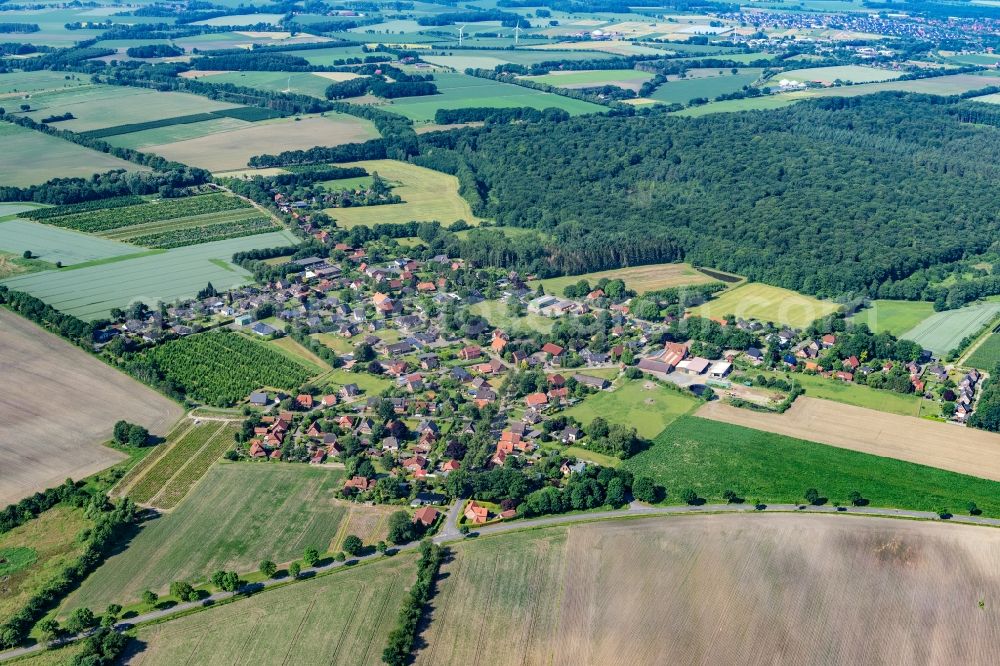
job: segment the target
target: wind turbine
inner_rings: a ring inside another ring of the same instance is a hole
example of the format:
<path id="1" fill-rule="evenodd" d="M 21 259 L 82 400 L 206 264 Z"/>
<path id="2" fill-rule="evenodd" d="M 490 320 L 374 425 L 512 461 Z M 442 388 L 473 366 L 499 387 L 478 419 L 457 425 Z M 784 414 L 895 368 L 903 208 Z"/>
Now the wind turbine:
<path id="1" fill-rule="evenodd" d="M 520 27 L 519 22 L 515 25 L 514 31 L 515 41 L 515 46 L 519 45 L 518 44 L 520 31 L 521 31 Z"/>
<path id="2" fill-rule="evenodd" d="M 459 36 L 459 46 L 461 47 L 463 43 L 463 38 L 464 30 L 466 26 L 466 24 L 462 24 L 464 25 L 459 26 L 458 30 Z"/>
<path id="3" fill-rule="evenodd" d="M 288 79 L 286 85 L 285 93 L 289 93 L 290 91 L 290 80 L 291 76 L 289 73 Z"/>

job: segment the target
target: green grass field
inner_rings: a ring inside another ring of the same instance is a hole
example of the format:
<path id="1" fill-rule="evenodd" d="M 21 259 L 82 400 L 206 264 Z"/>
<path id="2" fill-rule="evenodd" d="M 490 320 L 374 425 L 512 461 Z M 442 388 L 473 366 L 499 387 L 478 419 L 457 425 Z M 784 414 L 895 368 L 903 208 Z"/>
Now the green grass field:
<path id="1" fill-rule="evenodd" d="M 14 71 L 0 74 L 0 94 L 19 93 L 33 93 L 37 91 L 76 87 L 89 84 L 88 77 L 77 73 L 69 72 L 65 73 L 46 70 L 38 71 Z"/>
<path id="2" fill-rule="evenodd" d="M 160 92 L 142 88 L 101 85 L 90 85 L 34 95 L 30 99 L 32 110 L 25 114 L 38 121 L 47 116 L 71 112 L 76 118 L 58 123 L 58 128 L 81 132 L 128 124 L 152 121 L 173 117 L 234 108 L 238 105 L 214 101 L 205 97 L 186 93 L 170 92 Z"/>
<path id="3" fill-rule="evenodd" d="M 973 54 L 963 54 L 951 56 L 946 59 L 950 62 L 963 65 L 992 66 L 996 64 L 1000 59 L 996 54 L 982 53 L 975 53 Z"/>
<path id="4" fill-rule="evenodd" d="M 536 331 L 542 333 L 548 333 L 554 325 L 554 320 L 545 316 L 527 312 L 521 317 L 511 317 L 508 313 L 506 304 L 501 301 L 482 301 L 469 307 L 471 313 L 485 317 L 490 324 L 507 332 L 516 331 Z"/>
<path id="5" fill-rule="evenodd" d="M 374 396 L 393 386 L 393 381 L 364 372 L 356 373 L 337 368 L 330 371 L 313 380 L 313 383 L 319 386 L 325 386 L 333 390 L 337 390 L 341 387 L 351 383 L 355 384 L 368 396 Z"/>
<path id="6" fill-rule="evenodd" d="M 233 131 L 251 127 L 252 123 L 233 118 L 219 118 L 211 120 L 206 120 L 199 122 L 178 124 L 115 135 L 106 137 L 105 141 L 114 146 L 118 147 L 140 149 L 150 146 L 167 144 L 199 138 L 222 132 Z"/>
<path id="7" fill-rule="evenodd" d="M 0 536 L 0 554 L 18 549 L 29 549 L 34 552 L 34 560 L 26 566 L 20 567 L 1 576 L 3 592 L 0 596 L 0 622 L 5 622 L 39 589 L 61 572 L 64 566 L 80 555 L 83 549 L 76 539 L 77 535 L 92 523 L 84 515 L 83 510 L 62 506 L 58 506 L 44 512 L 38 517 Z"/>
<path id="8" fill-rule="evenodd" d="M 992 373 L 1000 362 L 1000 334 L 996 333 L 991 333 L 969 357 L 963 364 Z"/>
<path id="9" fill-rule="evenodd" d="M 287 336 L 266 342 L 267 346 L 273 348 L 283 355 L 308 368 L 315 376 L 330 370 L 330 366 L 324 361 L 312 352 L 304 347 L 292 338 Z"/>
<path id="10" fill-rule="evenodd" d="M 658 436 L 651 448 L 621 464 L 637 475 L 650 475 L 667 488 L 667 503 L 680 503 L 680 491 L 690 487 L 709 502 L 723 502 L 722 493 L 729 488 L 750 501 L 802 503 L 805 489 L 812 487 L 832 502 L 848 503 L 848 494 L 857 489 L 872 505 L 930 511 L 947 508 L 954 512 L 963 511 L 970 500 L 976 502 L 985 515 L 1000 517 L 1000 483 L 976 478 L 925 466 L 871 455 L 691 416 L 683 416 Z"/>
<path id="11" fill-rule="evenodd" d="M 923 301 L 874 300 L 870 307 L 860 311 L 851 318 L 853 322 L 858 324 L 865 323 L 875 333 L 886 331 L 898 337 L 904 333 L 912 329 L 934 312 L 932 303 Z"/>
<path id="12" fill-rule="evenodd" d="M 586 280 L 593 286 L 602 278 L 623 280 L 627 288 L 634 290 L 639 294 L 672 287 L 712 283 L 718 281 L 684 263 L 668 263 L 647 265 L 552 278 L 530 282 L 529 287 L 535 289 L 540 282 L 546 293 L 561 296 L 565 287 L 575 284 L 581 280 Z"/>
<path id="13" fill-rule="evenodd" d="M 232 72 L 202 76 L 197 78 L 207 83 L 223 84 L 227 83 L 276 92 L 282 92 L 289 90 L 293 93 L 308 95 L 321 99 L 325 99 L 325 91 L 334 81 L 321 75 L 309 72 L 265 72 Z"/>
<path id="14" fill-rule="evenodd" d="M 539 110 L 552 107 L 563 109 L 573 115 L 602 112 L 604 107 L 591 103 L 519 86 L 473 77 L 458 73 L 443 72 L 435 74 L 435 82 L 441 94 L 397 99 L 381 108 L 401 114 L 417 122 L 432 123 L 437 109 L 454 109 L 470 107 L 492 107 L 496 108 L 531 107 Z"/>
<path id="15" fill-rule="evenodd" d="M 793 291 L 759 283 L 748 283 L 723 292 L 717 297 L 691 310 L 692 313 L 704 317 L 723 318 L 731 314 L 741 318 L 784 324 L 798 328 L 805 327 L 815 320 L 837 311 L 840 306 L 835 303 L 822 301 Z"/>
<path id="16" fill-rule="evenodd" d="M 941 356 L 953 349 L 964 338 L 975 333 L 1000 313 L 1000 302 L 984 302 L 966 306 L 962 308 L 934 313 L 913 328 L 900 336 L 906 339 L 913 340 L 936 355 Z"/>
<path id="17" fill-rule="evenodd" d="M 210 469 L 205 477 L 174 511 L 146 523 L 123 551 L 112 556 L 67 599 L 63 611 L 82 606 L 102 609 L 112 602 L 124 604 L 137 601 L 145 589 L 163 592 L 174 580 L 205 581 L 217 570 L 255 571 L 260 561 L 268 558 L 280 563 L 300 557 L 306 547 L 316 547 L 321 553 L 328 549 L 346 515 L 345 507 L 334 502 L 333 494 L 343 483 L 343 471 L 279 463 L 220 463 Z"/>
<path id="18" fill-rule="evenodd" d="M 35 257 L 52 264 L 59 262 L 66 266 L 97 260 L 141 252 L 141 248 L 83 233 L 25 220 L 13 220 L 0 223 L 0 249 L 21 256 L 25 250 L 30 250 Z"/>
<path id="19" fill-rule="evenodd" d="M 715 99 L 719 95 L 735 92 L 755 82 L 759 77 L 762 70 L 750 68 L 739 69 L 737 74 L 732 74 L 726 69 L 724 74 L 719 76 L 685 79 L 673 81 L 669 81 L 650 94 L 649 98 L 660 102 L 685 104 L 695 98 Z"/>
<path id="20" fill-rule="evenodd" d="M 169 494 L 182 496 L 200 477 L 180 473 L 199 457 L 200 452 L 217 450 L 215 443 L 221 441 L 228 448 L 232 448 L 234 444 L 231 431 L 225 432 L 225 422 L 215 421 L 207 421 L 178 432 L 176 441 L 168 440 L 164 445 L 163 453 L 157 456 L 154 461 L 127 494 L 136 503 L 160 505 L 155 499 L 170 488 Z M 224 449 L 215 456 L 220 456 Z M 159 448 L 153 452 L 160 453 Z"/>
<path id="21" fill-rule="evenodd" d="M 67 141 L 6 122 L 0 122 L 0 142 L 4 149 L 0 152 L 0 183 L 21 187 L 43 183 L 53 178 L 88 177 L 94 174 L 119 169 L 130 171 L 147 171 L 148 169 L 103 153 L 92 150 Z"/>
<path id="22" fill-rule="evenodd" d="M 11 288 L 31 293 L 59 310 L 89 320 L 108 316 L 112 308 L 126 306 L 139 299 L 154 307 L 158 301 L 171 302 L 177 299 L 192 297 L 209 282 L 221 291 L 251 280 L 249 273 L 229 263 L 233 254 L 240 251 L 293 244 L 297 241 L 286 231 L 213 242 L 162 251 L 148 251 L 131 259 L 127 254 L 122 260 L 110 259 L 105 262 L 74 269 L 41 272 L 13 278 L 2 282 Z"/>
<path id="23" fill-rule="evenodd" d="M 900 77 L 903 73 L 879 68 L 852 65 L 783 71 L 775 74 L 771 81 L 776 82 L 784 79 L 803 83 L 815 81 L 830 84 L 837 80 L 844 82 L 862 83 L 888 81 Z"/>
<path id="24" fill-rule="evenodd" d="M 890 391 L 873 389 L 865 386 L 803 373 L 788 375 L 781 373 L 755 372 L 750 370 L 749 375 L 754 376 L 761 374 L 789 379 L 790 378 L 804 387 L 808 396 L 830 400 L 890 413 L 911 416 L 919 416 L 923 399 L 916 395 L 895 393 Z"/>
<path id="25" fill-rule="evenodd" d="M 468 202 L 458 194 L 458 182 L 456 177 L 426 168 L 394 160 L 371 160 L 339 165 L 345 167 L 357 166 L 364 168 L 370 174 L 377 173 L 394 186 L 392 191 L 403 199 L 403 203 L 387 205 L 324 209 L 326 213 L 336 220 L 340 227 L 371 226 L 378 224 L 396 224 L 414 221 L 438 221 L 446 225 L 462 219 L 474 225 L 481 221 L 473 213 Z"/>
<path id="26" fill-rule="evenodd" d="M 586 426 L 596 417 L 601 416 L 611 423 L 618 423 L 636 428 L 640 437 L 653 438 L 680 416 L 691 410 L 698 403 L 695 399 L 661 386 L 648 379 L 624 380 L 612 391 L 603 391 L 587 397 L 584 401 L 564 411 L 565 415 L 576 418 Z M 582 374 L 589 374 L 585 368 Z"/>
<path id="27" fill-rule="evenodd" d="M 416 554 L 405 554 L 352 568 L 344 568 L 314 580 L 302 582 L 270 591 L 219 608 L 138 630 L 141 647 L 136 659 L 146 666 L 171 665 L 195 661 L 208 664 L 228 662 L 236 655 L 254 664 L 323 664 L 351 666 L 381 664 L 381 655 L 390 631 L 395 627 L 400 606 L 416 573 Z"/>

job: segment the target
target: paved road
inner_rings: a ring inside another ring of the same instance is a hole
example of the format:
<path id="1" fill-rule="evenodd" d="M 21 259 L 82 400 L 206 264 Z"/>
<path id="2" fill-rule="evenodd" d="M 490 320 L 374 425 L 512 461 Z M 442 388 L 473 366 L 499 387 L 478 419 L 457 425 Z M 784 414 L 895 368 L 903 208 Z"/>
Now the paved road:
<path id="1" fill-rule="evenodd" d="M 972 516 L 955 516 L 947 521 L 940 519 L 936 513 L 897 509 L 866 507 L 855 507 L 811 506 L 788 504 L 769 505 L 761 511 L 748 504 L 715 504 L 656 507 L 634 502 L 624 509 L 567 515 L 557 515 L 490 525 L 474 531 L 476 536 L 485 536 L 545 526 L 569 524 L 626 517 L 661 516 L 706 513 L 785 513 L 790 512 L 814 514 L 845 514 L 865 516 L 916 519 L 995 527 L 1000 527 L 1000 519 Z M 236 594 L 231 592 L 217 592 L 200 601 L 180 603 L 170 608 L 147 612 L 115 626 L 122 630 L 134 625 L 165 618 L 232 598 Z M 450 506 L 441 530 L 432 540 L 439 545 L 464 539 L 457 526 L 465 502 L 460 500 Z M 344 562 L 331 561 L 320 566 L 302 569 L 301 578 L 307 578 L 345 566 L 383 557 L 376 552 Z M 40 651 L 48 646 L 41 644 L 15 649 L 0 653 L 0 662 Z M 287 578 L 252 584 L 245 592 L 254 592 L 288 583 Z M 416 542 L 395 548 L 398 553 L 414 549 L 420 544 Z M 63 642 L 72 642 L 85 636 L 80 634 Z"/>

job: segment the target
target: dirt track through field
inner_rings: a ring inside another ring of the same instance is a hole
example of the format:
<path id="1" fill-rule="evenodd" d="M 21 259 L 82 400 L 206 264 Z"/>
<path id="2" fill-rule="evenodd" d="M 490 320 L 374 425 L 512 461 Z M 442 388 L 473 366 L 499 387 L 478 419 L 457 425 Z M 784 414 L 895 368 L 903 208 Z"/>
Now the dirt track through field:
<path id="1" fill-rule="evenodd" d="M 27 320 L 0 308 L 0 373 L 4 386 L 0 399 L 0 499 L 0 507 L 38 491 L 61 483 L 68 477 L 79 479 L 99 471 L 123 459 L 124 455 L 100 444 L 111 437 L 114 422 L 123 419 L 146 426 L 152 434 L 162 436 L 183 413 L 179 406 L 54 335 L 44 331 Z"/>
<path id="2" fill-rule="evenodd" d="M 1000 435 L 980 430 L 873 410 L 832 401 L 802 396 L 784 414 L 764 413 L 734 407 L 719 401 L 708 402 L 696 411 L 696 416 L 881 456 L 894 458 L 983 478 L 1000 481 Z"/>

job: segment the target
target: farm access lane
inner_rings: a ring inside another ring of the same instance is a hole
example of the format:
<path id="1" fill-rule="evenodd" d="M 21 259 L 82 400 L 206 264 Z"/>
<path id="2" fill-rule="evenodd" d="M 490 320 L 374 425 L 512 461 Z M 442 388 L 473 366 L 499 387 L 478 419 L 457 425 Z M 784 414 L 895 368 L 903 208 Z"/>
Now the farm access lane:
<path id="1" fill-rule="evenodd" d="M 718 504 L 712 505 L 654 506 L 633 502 L 625 509 L 568 515 L 558 515 L 497 524 L 477 529 L 474 534 L 479 537 L 544 527 L 622 518 L 697 514 L 770 513 L 798 513 L 843 514 L 865 517 L 883 517 L 924 520 L 994 527 L 1000 527 L 1000 519 L 972 516 L 955 516 L 945 521 L 935 513 L 900 509 L 860 507 L 807 506 L 788 504 L 768 505 L 760 511 L 751 505 Z M 148 612 L 116 625 L 116 629 L 122 631 L 136 625 L 165 619 L 201 608 L 207 608 L 219 602 L 238 596 L 237 592 L 216 592 L 198 601 L 181 603 L 171 607 Z M 255 583 L 243 589 L 244 594 L 282 585 L 297 584 L 322 573 L 383 557 L 376 552 L 344 562 L 332 561 L 316 567 L 304 568 L 297 582 L 286 578 Z M 465 500 L 457 500 L 449 508 L 442 531 L 431 540 L 439 545 L 464 539 L 456 527 Z M 0 652 L 0 663 L 44 650 L 47 647 L 68 644 L 84 638 L 87 634 L 81 634 L 48 644 L 42 643 Z M 412 542 L 396 548 L 396 552 L 413 550 L 419 546 L 419 542 Z"/>

